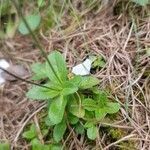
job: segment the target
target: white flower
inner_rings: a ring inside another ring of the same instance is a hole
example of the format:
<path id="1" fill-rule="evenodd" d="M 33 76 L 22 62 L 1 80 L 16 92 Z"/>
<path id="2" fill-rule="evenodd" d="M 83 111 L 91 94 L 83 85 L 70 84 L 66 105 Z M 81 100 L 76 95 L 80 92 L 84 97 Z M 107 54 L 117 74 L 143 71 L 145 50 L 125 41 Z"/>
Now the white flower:
<path id="1" fill-rule="evenodd" d="M 92 62 L 90 59 L 86 59 L 83 63 L 79 64 L 74 67 L 73 66 L 72 73 L 74 73 L 76 75 L 80 75 L 84 76 L 85 75 L 89 75 L 90 73 L 91 66 Z"/>

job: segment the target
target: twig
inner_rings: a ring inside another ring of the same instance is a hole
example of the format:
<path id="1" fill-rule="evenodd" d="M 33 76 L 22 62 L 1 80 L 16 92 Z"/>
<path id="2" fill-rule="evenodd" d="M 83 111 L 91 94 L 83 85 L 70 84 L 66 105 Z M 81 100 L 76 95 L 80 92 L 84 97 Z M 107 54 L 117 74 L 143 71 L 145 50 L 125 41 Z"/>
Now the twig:
<path id="1" fill-rule="evenodd" d="M 18 131 L 14 140 L 15 144 L 17 142 L 18 138 L 23 130 L 25 126 L 34 115 L 39 112 L 45 107 L 46 107 L 46 104 L 43 105 L 30 115 L 27 119 L 23 124 L 19 130 Z"/>
<path id="2" fill-rule="evenodd" d="M 36 118 L 36 113 L 34 116 L 34 121 L 36 126 L 36 130 L 38 134 L 39 140 L 40 140 L 43 145 L 44 143 L 43 136 L 41 132 L 40 128 L 37 117 Z"/>
<path id="3" fill-rule="evenodd" d="M 126 136 L 122 138 L 117 141 L 110 144 L 103 149 L 103 150 L 107 150 L 111 147 L 123 141 L 125 141 L 130 138 L 136 136 L 135 134 L 131 134 L 131 135 Z"/>

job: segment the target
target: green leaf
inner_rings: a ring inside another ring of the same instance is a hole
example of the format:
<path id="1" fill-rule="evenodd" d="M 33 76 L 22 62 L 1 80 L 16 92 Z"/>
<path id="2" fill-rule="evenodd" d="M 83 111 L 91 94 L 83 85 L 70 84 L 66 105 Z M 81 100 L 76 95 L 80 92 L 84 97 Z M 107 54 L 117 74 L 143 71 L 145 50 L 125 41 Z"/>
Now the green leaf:
<path id="1" fill-rule="evenodd" d="M 79 76 L 77 75 L 75 76 L 68 81 L 71 83 L 72 83 L 78 87 L 79 87 L 82 80 L 82 76 Z"/>
<path id="2" fill-rule="evenodd" d="M 34 80 L 38 80 L 47 78 L 46 69 L 46 64 L 44 63 L 45 64 L 38 63 L 36 63 L 32 65 L 31 68 L 34 73 L 33 77 L 31 78 Z"/>
<path id="3" fill-rule="evenodd" d="M 87 135 L 89 139 L 94 140 L 95 140 L 95 139 L 97 136 L 97 127 L 93 125 L 93 126 L 87 129 Z"/>
<path id="4" fill-rule="evenodd" d="M 72 114 L 80 118 L 83 118 L 85 114 L 85 110 L 81 107 L 80 109 L 78 106 L 78 109 L 75 105 L 73 106 L 72 104 L 71 109 L 72 107 L 72 111 L 70 111 Z"/>
<path id="5" fill-rule="evenodd" d="M 31 141 L 32 149 L 33 150 L 42 150 L 43 146 L 37 138 L 36 138 Z"/>
<path id="6" fill-rule="evenodd" d="M 41 150 L 51 150 L 51 145 L 49 145 L 41 144 L 42 148 Z M 35 150 L 37 150 L 36 148 Z"/>
<path id="7" fill-rule="evenodd" d="M 69 108 L 69 112 L 73 114 L 73 115 L 78 117 L 79 118 L 83 118 L 85 114 L 85 111 L 82 106 L 78 104 L 78 101 L 74 95 L 72 97 L 71 95 L 68 102 L 70 102 L 68 104 Z"/>
<path id="8" fill-rule="evenodd" d="M 0 150 L 10 150 L 10 144 L 6 142 L 7 143 L 0 143 Z"/>
<path id="9" fill-rule="evenodd" d="M 76 124 L 79 120 L 79 118 L 75 116 L 70 113 L 68 113 L 68 120 L 70 124 Z"/>
<path id="10" fill-rule="evenodd" d="M 33 124 L 29 127 L 31 128 L 27 131 L 23 132 L 22 136 L 24 136 L 22 137 L 30 140 L 36 137 L 37 135 L 36 128 L 34 124 Z"/>
<path id="11" fill-rule="evenodd" d="M 67 82 L 64 82 L 63 85 L 62 89 L 63 87 L 61 94 L 65 96 L 68 95 L 72 94 L 76 92 L 77 92 L 78 88 L 78 87 L 74 85 L 74 84 L 69 82 L 68 80 Z"/>
<path id="12" fill-rule="evenodd" d="M 79 134 L 83 135 L 85 130 L 84 131 L 84 127 L 81 123 L 77 123 L 75 126 L 75 130 L 77 134 Z"/>
<path id="13" fill-rule="evenodd" d="M 51 89 L 37 86 L 33 86 L 27 93 L 26 96 L 29 98 L 37 100 L 43 100 L 53 98 L 59 95 L 60 93 L 61 92 L 56 89 Z M 48 84 L 44 85 L 47 86 L 47 85 Z"/>
<path id="14" fill-rule="evenodd" d="M 62 139 L 67 127 L 66 124 L 65 120 L 62 121 L 62 122 L 56 125 L 55 125 L 53 133 L 54 140 L 57 142 L 58 142 Z"/>
<path id="15" fill-rule="evenodd" d="M 106 109 L 107 113 L 112 114 L 118 112 L 120 108 L 120 104 L 118 103 L 108 102 L 110 103 L 107 103 Z"/>
<path id="16" fill-rule="evenodd" d="M 91 55 L 90 54 L 89 58 L 92 62 L 92 63 L 96 61 L 97 60 L 97 56 Z"/>
<path id="17" fill-rule="evenodd" d="M 85 116 L 84 117 L 88 120 L 93 120 L 91 119 L 95 118 L 95 111 L 91 111 L 85 110 Z"/>
<path id="18" fill-rule="evenodd" d="M 58 145 L 54 144 L 50 144 L 46 145 L 47 144 L 41 144 L 39 140 L 36 138 L 31 141 L 32 149 L 33 150 L 62 150 L 62 147 Z"/>
<path id="19" fill-rule="evenodd" d="M 105 66 L 106 62 L 105 64 L 105 61 L 104 61 L 102 56 L 98 56 L 96 60 L 95 59 L 92 65 L 94 69 L 96 67 L 101 67 L 101 68 Z"/>
<path id="20" fill-rule="evenodd" d="M 62 146 L 54 144 L 51 144 L 50 149 L 48 150 L 63 150 L 62 147 Z M 44 150 L 44 149 L 43 148 L 43 150 Z"/>
<path id="21" fill-rule="evenodd" d="M 88 122 L 88 121 L 84 124 L 84 128 L 90 128 L 94 126 L 93 122 Z"/>
<path id="22" fill-rule="evenodd" d="M 105 118 L 103 117 L 105 117 L 107 113 L 105 107 L 104 108 L 100 108 L 96 110 L 95 111 L 95 116 L 97 120 L 101 120 Z"/>
<path id="23" fill-rule="evenodd" d="M 67 72 L 68 74 L 65 61 L 62 55 L 60 55 L 62 54 L 56 51 L 55 51 L 51 53 L 48 57 L 49 60 L 52 65 L 53 69 L 49 66 L 48 62 L 46 62 L 46 69 L 47 75 L 52 82 L 59 83 L 63 81 L 66 81 L 67 79 Z M 53 71 L 54 68 L 54 73 Z"/>
<path id="24" fill-rule="evenodd" d="M 83 89 L 88 89 L 93 87 L 94 86 L 98 85 L 99 84 L 99 80 L 95 77 L 91 76 L 84 76 L 86 77 L 82 77 L 82 81 L 80 83 L 80 87 L 78 88 Z"/>
<path id="25" fill-rule="evenodd" d="M 99 107 L 103 107 L 106 106 L 108 100 L 107 95 L 104 91 L 99 91 L 99 93 L 97 94 L 95 94 L 94 99 L 97 100 L 98 104 Z"/>
<path id="26" fill-rule="evenodd" d="M 45 5 L 45 1 L 43 0 L 39 0 L 37 1 L 38 7 L 41 7 Z"/>
<path id="27" fill-rule="evenodd" d="M 148 0 L 131 0 L 134 2 L 142 6 L 147 6 L 145 5 L 150 4 L 150 1 Z"/>
<path id="28" fill-rule="evenodd" d="M 25 17 L 26 20 L 28 24 L 32 31 L 34 31 L 36 29 L 38 29 L 36 28 L 40 25 L 41 17 L 38 13 L 37 15 L 30 15 Z M 18 29 L 21 34 L 25 35 L 30 33 L 28 29 L 23 21 L 24 20 L 22 20 L 19 25 Z"/>
<path id="29" fill-rule="evenodd" d="M 85 109 L 89 111 L 93 111 L 97 109 L 97 105 L 95 101 L 93 99 L 87 98 L 83 100 L 82 105 L 84 108 Z"/>
<path id="30" fill-rule="evenodd" d="M 102 60 L 101 61 L 95 62 L 93 65 L 93 67 L 102 67 L 100 68 L 104 67 L 106 63 Z"/>
<path id="31" fill-rule="evenodd" d="M 47 126 L 51 126 L 55 125 L 50 119 L 48 116 L 45 118 L 45 123 Z"/>
<path id="32" fill-rule="evenodd" d="M 100 91 L 97 87 L 93 87 L 89 89 L 94 93 L 92 94 L 96 95 L 100 93 Z"/>
<path id="33" fill-rule="evenodd" d="M 106 92 L 102 91 L 100 91 L 97 95 L 96 93 L 94 98 L 98 101 L 99 110 L 98 108 L 95 112 L 95 115 L 97 119 L 103 119 L 106 115 L 107 113 L 112 114 L 118 112 L 120 108 L 120 104 L 118 103 L 109 102 L 109 100 L 108 100 Z"/>
<path id="34" fill-rule="evenodd" d="M 49 109 L 48 115 L 50 120 L 53 124 L 57 124 L 61 122 L 64 115 L 64 111 L 66 106 L 67 100 L 67 98 L 63 96 L 59 96 L 55 98 L 54 98 L 51 103 Z"/>
<path id="35" fill-rule="evenodd" d="M 35 138 L 35 140 L 34 138 L 31 142 L 32 148 L 32 150 L 50 150 L 50 146 L 48 145 L 41 144 L 39 140 Z"/>
<path id="36" fill-rule="evenodd" d="M 41 134 L 42 132 L 43 137 L 44 137 L 48 134 L 49 130 L 48 128 L 46 129 L 42 129 Z"/>

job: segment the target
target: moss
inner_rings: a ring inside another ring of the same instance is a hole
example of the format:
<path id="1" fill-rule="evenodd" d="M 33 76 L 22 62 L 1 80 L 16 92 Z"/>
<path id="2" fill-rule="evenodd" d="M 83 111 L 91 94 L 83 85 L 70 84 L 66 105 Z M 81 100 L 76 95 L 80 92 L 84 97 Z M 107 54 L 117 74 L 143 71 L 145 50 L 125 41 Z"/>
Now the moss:
<path id="1" fill-rule="evenodd" d="M 126 132 L 120 129 L 112 129 L 114 128 L 110 129 L 109 133 L 112 138 L 117 140 L 121 138 L 126 135 Z"/>
<path id="2" fill-rule="evenodd" d="M 124 14 L 127 15 L 125 16 L 129 18 L 131 17 L 131 13 L 134 17 L 134 18 L 139 17 L 141 18 L 146 17 L 149 15 L 149 10 L 150 6 L 148 5 L 147 4 L 147 9 L 146 9 L 142 6 L 139 5 L 132 1 L 126 0 L 122 1 L 124 0 L 120 1 L 117 1 L 119 2 L 115 5 L 114 10 L 114 15 Z"/>
<path id="3" fill-rule="evenodd" d="M 136 150 L 137 149 L 134 142 L 132 141 L 128 141 L 130 140 L 122 142 L 121 142 L 119 146 L 119 150 Z"/>
<path id="4" fill-rule="evenodd" d="M 121 129 L 116 129 L 110 128 L 109 132 L 110 138 L 113 138 L 110 140 L 115 141 L 116 141 L 122 138 L 127 135 L 127 131 L 125 131 Z M 117 149 L 120 150 L 136 150 L 136 147 L 134 142 L 129 140 L 125 141 L 124 141 L 120 143 L 119 142 Z"/>
<path id="5" fill-rule="evenodd" d="M 104 141 L 106 145 L 108 145 L 119 140 L 124 137 L 128 135 L 128 130 L 120 129 L 121 128 L 116 128 L 105 126 L 106 127 L 102 126 L 104 127 L 100 127 L 100 137 L 103 137 L 103 135 L 106 135 L 105 141 Z M 136 150 L 136 142 L 135 142 L 131 140 L 125 140 L 127 141 L 123 141 L 114 146 L 111 147 L 111 150 Z"/>

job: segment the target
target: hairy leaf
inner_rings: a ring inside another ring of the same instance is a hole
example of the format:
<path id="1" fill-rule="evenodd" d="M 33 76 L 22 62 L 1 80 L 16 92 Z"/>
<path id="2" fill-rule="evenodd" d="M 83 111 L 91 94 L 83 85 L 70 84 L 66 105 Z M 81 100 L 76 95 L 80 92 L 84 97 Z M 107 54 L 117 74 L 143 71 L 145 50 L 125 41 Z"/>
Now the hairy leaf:
<path id="1" fill-rule="evenodd" d="M 71 83 L 68 81 L 66 82 L 64 82 L 63 85 L 61 94 L 65 96 L 68 95 L 75 93 L 78 89 L 78 88 L 75 84 Z"/>
<path id="2" fill-rule="evenodd" d="M 70 124 L 76 124 L 79 120 L 79 118 L 75 116 L 70 113 L 68 113 L 68 120 Z"/>
<path id="3" fill-rule="evenodd" d="M 40 25 L 41 17 L 38 13 L 37 15 L 30 15 L 25 17 L 26 20 L 28 24 L 32 31 L 34 31 L 36 29 L 38 29 L 36 28 Z M 19 25 L 19 28 L 18 29 L 21 34 L 25 35 L 30 33 L 28 29 L 23 21 L 24 20 L 22 20 Z"/>
<path id="4" fill-rule="evenodd" d="M 45 118 L 45 123 L 47 126 L 51 126 L 55 125 L 50 119 L 48 116 Z"/>
<path id="5" fill-rule="evenodd" d="M 32 149 L 33 150 L 42 150 L 43 148 L 43 146 L 37 138 L 36 138 L 31 141 Z"/>
<path id="6" fill-rule="evenodd" d="M 95 118 L 95 111 L 91 111 L 85 110 L 85 116 L 84 116 L 87 120 L 91 120 L 91 119 Z"/>
<path id="7" fill-rule="evenodd" d="M 148 0 L 131 0 L 134 2 L 142 6 L 147 6 L 145 5 L 150 4 L 150 1 Z"/>
<path id="8" fill-rule="evenodd" d="M 60 93 L 60 91 L 56 89 L 51 89 L 43 87 L 35 86 L 34 86 L 27 92 L 26 96 L 29 98 L 37 100 L 43 100 L 53 98 L 59 95 Z"/>
<path id="9" fill-rule="evenodd" d="M 37 0 L 38 7 L 41 7 L 45 5 L 45 0 Z"/>
<path id="10" fill-rule="evenodd" d="M 120 104 L 119 103 L 109 102 L 108 104 L 107 102 L 106 111 L 107 109 L 107 113 L 112 114 L 118 112 L 120 108 Z"/>
<path id="11" fill-rule="evenodd" d="M 93 126 L 87 129 L 87 135 L 89 139 L 94 140 L 95 140 L 95 139 L 97 136 L 97 127 L 93 125 Z"/>
<path id="12" fill-rule="evenodd" d="M 51 144 L 50 148 L 48 149 L 51 150 L 62 150 L 62 146 L 54 144 Z M 43 148 L 43 150 L 44 150 L 44 149 Z"/>
<path id="13" fill-rule="evenodd" d="M 75 130 L 77 134 L 79 134 L 83 135 L 85 130 L 84 131 L 84 127 L 81 123 L 77 123 L 75 126 Z"/>
<path id="14" fill-rule="evenodd" d="M 61 146 L 60 145 L 52 144 L 46 144 L 48 145 L 44 144 L 41 144 L 39 140 L 36 138 L 31 141 L 32 149 L 33 150 L 62 150 Z"/>
<path id="15" fill-rule="evenodd" d="M 53 133 L 54 140 L 57 142 L 58 142 L 62 139 L 67 127 L 66 124 L 65 120 L 62 121 L 62 122 L 56 125 L 55 125 Z"/>
<path id="16" fill-rule="evenodd" d="M 48 63 L 47 61 L 46 64 L 46 69 L 47 75 L 52 82 L 59 83 L 63 81 L 66 81 L 67 79 L 67 71 L 66 64 L 63 57 L 59 52 L 55 51 L 51 53 L 48 57 L 49 60 L 52 65 L 53 69 L 52 69 Z"/>
<path id="17" fill-rule="evenodd" d="M 62 146 L 54 144 L 51 144 L 50 148 L 48 149 L 51 150 L 62 150 Z"/>
<path id="18" fill-rule="evenodd" d="M 95 111 L 95 116 L 97 120 L 105 119 L 103 118 L 105 117 L 107 113 L 105 107 L 104 108 L 100 108 L 96 110 Z"/>
<path id="19" fill-rule="evenodd" d="M 27 139 L 32 139 L 36 137 L 37 135 L 36 128 L 34 124 L 33 124 L 29 127 L 31 128 L 27 131 L 23 132 L 22 136 Z"/>
<path id="20" fill-rule="evenodd" d="M 8 143 L 0 143 L 0 150 L 10 150 L 10 144 Z"/>
<path id="21" fill-rule="evenodd" d="M 103 119 L 106 115 L 108 112 L 108 114 L 112 114 L 118 112 L 120 108 L 120 104 L 119 103 L 107 102 L 106 106 L 100 107 L 99 109 L 95 110 L 95 116 L 97 120 L 99 120 Z"/>
<path id="22" fill-rule="evenodd" d="M 106 106 L 108 100 L 107 95 L 105 92 L 101 91 L 99 91 L 99 93 L 94 96 L 94 99 L 96 99 L 98 103 L 99 108 L 100 107 L 102 107 Z"/>
<path id="23" fill-rule="evenodd" d="M 34 80 L 38 80 L 47 78 L 46 69 L 46 65 L 44 62 L 43 64 L 39 63 L 36 63 L 32 65 L 31 68 L 34 74 L 32 78 Z"/>
<path id="24" fill-rule="evenodd" d="M 67 98 L 63 96 L 59 96 L 55 98 L 54 98 L 51 103 L 49 108 L 49 112 L 48 113 L 50 121 L 54 124 L 57 124 L 61 122 L 64 115 L 64 112 L 67 101 Z"/>
<path id="25" fill-rule="evenodd" d="M 50 146 L 52 145 L 49 145 L 41 144 L 39 140 L 35 138 L 35 140 L 34 138 L 31 142 L 32 148 L 32 150 L 50 150 Z"/>
<path id="26" fill-rule="evenodd" d="M 99 56 L 94 60 L 92 65 L 94 69 L 95 68 L 97 67 L 100 68 L 104 67 L 106 63 L 105 62 L 103 59 L 103 57 L 101 55 Z"/>
<path id="27" fill-rule="evenodd" d="M 93 111 L 97 109 L 97 107 L 96 103 L 93 99 L 87 98 L 88 99 L 84 99 L 82 103 L 82 105 L 84 108 L 85 109 L 89 111 Z"/>
<path id="28" fill-rule="evenodd" d="M 82 79 L 80 83 L 80 87 L 78 88 L 83 89 L 88 89 L 93 87 L 94 86 L 98 85 L 99 84 L 99 80 L 95 77 L 91 76 L 85 76 L 87 77 L 82 77 Z"/>
<path id="29" fill-rule="evenodd" d="M 69 99 L 68 103 L 69 102 L 68 106 L 69 104 L 69 112 L 76 116 L 80 118 L 83 118 L 85 114 L 85 109 L 84 111 L 83 107 L 77 102 L 80 101 L 75 98 L 77 97 L 71 96 Z"/>
<path id="30" fill-rule="evenodd" d="M 93 122 L 89 122 L 87 121 L 84 125 L 85 128 L 90 128 L 94 126 Z"/>
<path id="31" fill-rule="evenodd" d="M 71 83 L 72 83 L 78 87 L 79 87 L 82 80 L 82 76 L 79 76 L 77 75 L 75 76 L 68 81 Z"/>

